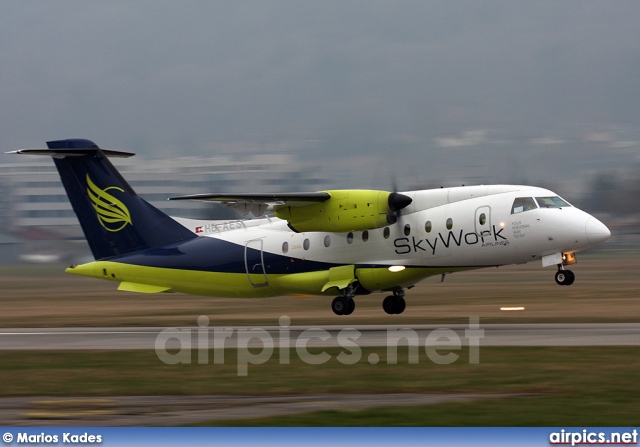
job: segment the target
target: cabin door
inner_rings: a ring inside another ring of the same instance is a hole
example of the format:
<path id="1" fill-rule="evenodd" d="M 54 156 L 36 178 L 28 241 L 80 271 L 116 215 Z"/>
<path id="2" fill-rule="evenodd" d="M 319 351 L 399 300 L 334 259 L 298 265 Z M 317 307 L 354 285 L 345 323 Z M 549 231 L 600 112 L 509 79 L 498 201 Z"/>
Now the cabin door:
<path id="1" fill-rule="evenodd" d="M 491 235 L 491 208 L 488 206 L 482 206 L 477 209 L 475 215 L 475 229 L 478 236 L 482 237 Z"/>
<path id="2" fill-rule="evenodd" d="M 254 239 L 246 242 L 244 252 L 246 273 L 249 281 L 255 288 L 268 286 L 268 280 L 265 269 L 263 251 L 263 239 Z"/>

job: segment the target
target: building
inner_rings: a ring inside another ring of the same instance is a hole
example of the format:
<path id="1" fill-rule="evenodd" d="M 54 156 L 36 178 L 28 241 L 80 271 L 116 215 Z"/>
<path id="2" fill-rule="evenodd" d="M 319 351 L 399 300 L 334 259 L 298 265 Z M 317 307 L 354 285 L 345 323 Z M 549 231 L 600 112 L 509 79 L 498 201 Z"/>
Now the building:
<path id="1" fill-rule="evenodd" d="M 167 160 L 146 159 L 139 156 L 126 159 L 112 159 L 114 164 L 140 196 L 169 215 L 191 218 L 221 219 L 237 217 L 234 211 L 216 205 L 181 201 L 167 201 L 168 197 L 198 193 L 314 191 L 326 188 L 328 182 L 318 170 L 303 166 L 288 154 L 251 154 L 234 156 L 230 155 L 211 157 L 184 157 Z M 46 157 L 11 156 L 7 155 L 0 166 L 0 223 L 4 231 L 15 234 L 30 234 L 27 230 L 35 228 L 57 236 L 60 240 L 77 241 L 84 238 L 52 160 Z"/>

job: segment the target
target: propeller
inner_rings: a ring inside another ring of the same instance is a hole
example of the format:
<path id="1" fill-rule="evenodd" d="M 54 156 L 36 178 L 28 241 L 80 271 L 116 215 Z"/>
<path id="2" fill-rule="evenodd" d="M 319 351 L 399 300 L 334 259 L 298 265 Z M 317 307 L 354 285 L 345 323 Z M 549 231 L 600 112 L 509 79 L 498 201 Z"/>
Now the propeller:
<path id="1" fill-rule="evenodd" d="M 412 199 L 410 197 L 400 193 L 392 192 L 389 196 L 388 203 L 390 211 L 387 215 L 387 221 L 390 226 L 398 222 L 399 218 L 399 212 L 406 207 L 412 203 Z"/>
<path id="2" fill-rule="evenodd" d="M 373 190 L 380 186 L 376 184 L 375 179 L 387 177 L 387 185 L 391 187 L 390 191 L 392 191 L 388 198 L 388 212 L 386 218 L 388 225 L 394 225 L 399 221 L 400 215 L 400 211 L 412 203 L 412 198 L 406 195 L 397 192 L 399 189 L 397 176 L 392 173 L 397 171 L 396 167 L 389 167 L 390 164 L 395 165 L 394 160 L 387 160 L 385 159 L 377 166 L 376 171 L 380 168 L 381 172 L 378 172 L 374 177 L 374 181 Z M 386 167 L 383 173 L 381 169 L 382 165 Z M 389 191 L 386 187 L 385 190 Z"/>

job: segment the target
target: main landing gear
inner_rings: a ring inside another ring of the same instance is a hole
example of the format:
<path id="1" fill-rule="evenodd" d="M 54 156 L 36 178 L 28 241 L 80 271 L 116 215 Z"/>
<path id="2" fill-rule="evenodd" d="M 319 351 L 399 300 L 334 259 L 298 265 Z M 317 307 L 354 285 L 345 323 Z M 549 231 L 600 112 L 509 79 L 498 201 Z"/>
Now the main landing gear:
<path id="1" fill-rule="evenodd" d="M 406 307 L 406 303 L 404 297 L 404 291 L 400 289 L 395 291 L 393 295 L 387 296 L 383 301 L 383 307 L 384 311 L 388 314 L 400 314 L 404 311 Z"/>
<path id="2" fill-rule="evenodd" d="M 575 280 L 575 274 L 570 270 L 565 270 L 561 263 L 558 267 L 558 270 L 555 275 L 555 280 L 558 285 L 565 285 L 567 286 L 572 284 Z"/>
<path id="3" fill-rule="evenodd" d="M 342 296 L 339 296 L 334 299 L 331 306 L 333 311 L 336 315 L 348 315 L 352 314 L 355 309 L 355 302 L 354 298 L 355 294 L 355 288 L 350 284 L 347 288 L 342 290 Z"/>
<path id="4" fill-rule="evenodd" d="M 354 298 L 355 294 L 355 289 L 352 285 L 342 291 L 342 295 L 335 298 L 332 302 L 331 308 L 336 315 L 351 315 L 355 309 L 355 302 Z M 404 298 L 405 292 L 401 289 L 393 291 L 393 295 L 387 296 L 383 301 L 382 307 L 387 314 L 399 314 L 403 313 L 406 307 L 406 303 Z"/>
<path id="5" fill-rule="evenodd" d="M 336 315 L 348 315 L 352 314 L 355 309 L 355 302 L 352 296 L 337 296 L 333 301 L 331 306 L 333 311 Z"/>

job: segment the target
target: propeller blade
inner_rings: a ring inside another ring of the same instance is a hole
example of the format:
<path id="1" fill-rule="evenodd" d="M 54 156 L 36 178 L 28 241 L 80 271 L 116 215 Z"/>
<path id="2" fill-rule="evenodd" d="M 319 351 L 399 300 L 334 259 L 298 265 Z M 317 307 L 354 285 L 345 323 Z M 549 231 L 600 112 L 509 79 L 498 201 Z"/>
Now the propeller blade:
<path id="1" fill-rule="evenodd" d="M 412 199 L 409 197 L 400 193 L 392 192 L 389 196 L 388 202 L 390 210 L 394 212 L 397 212 L 405 208 L 412 203 Z"/>

